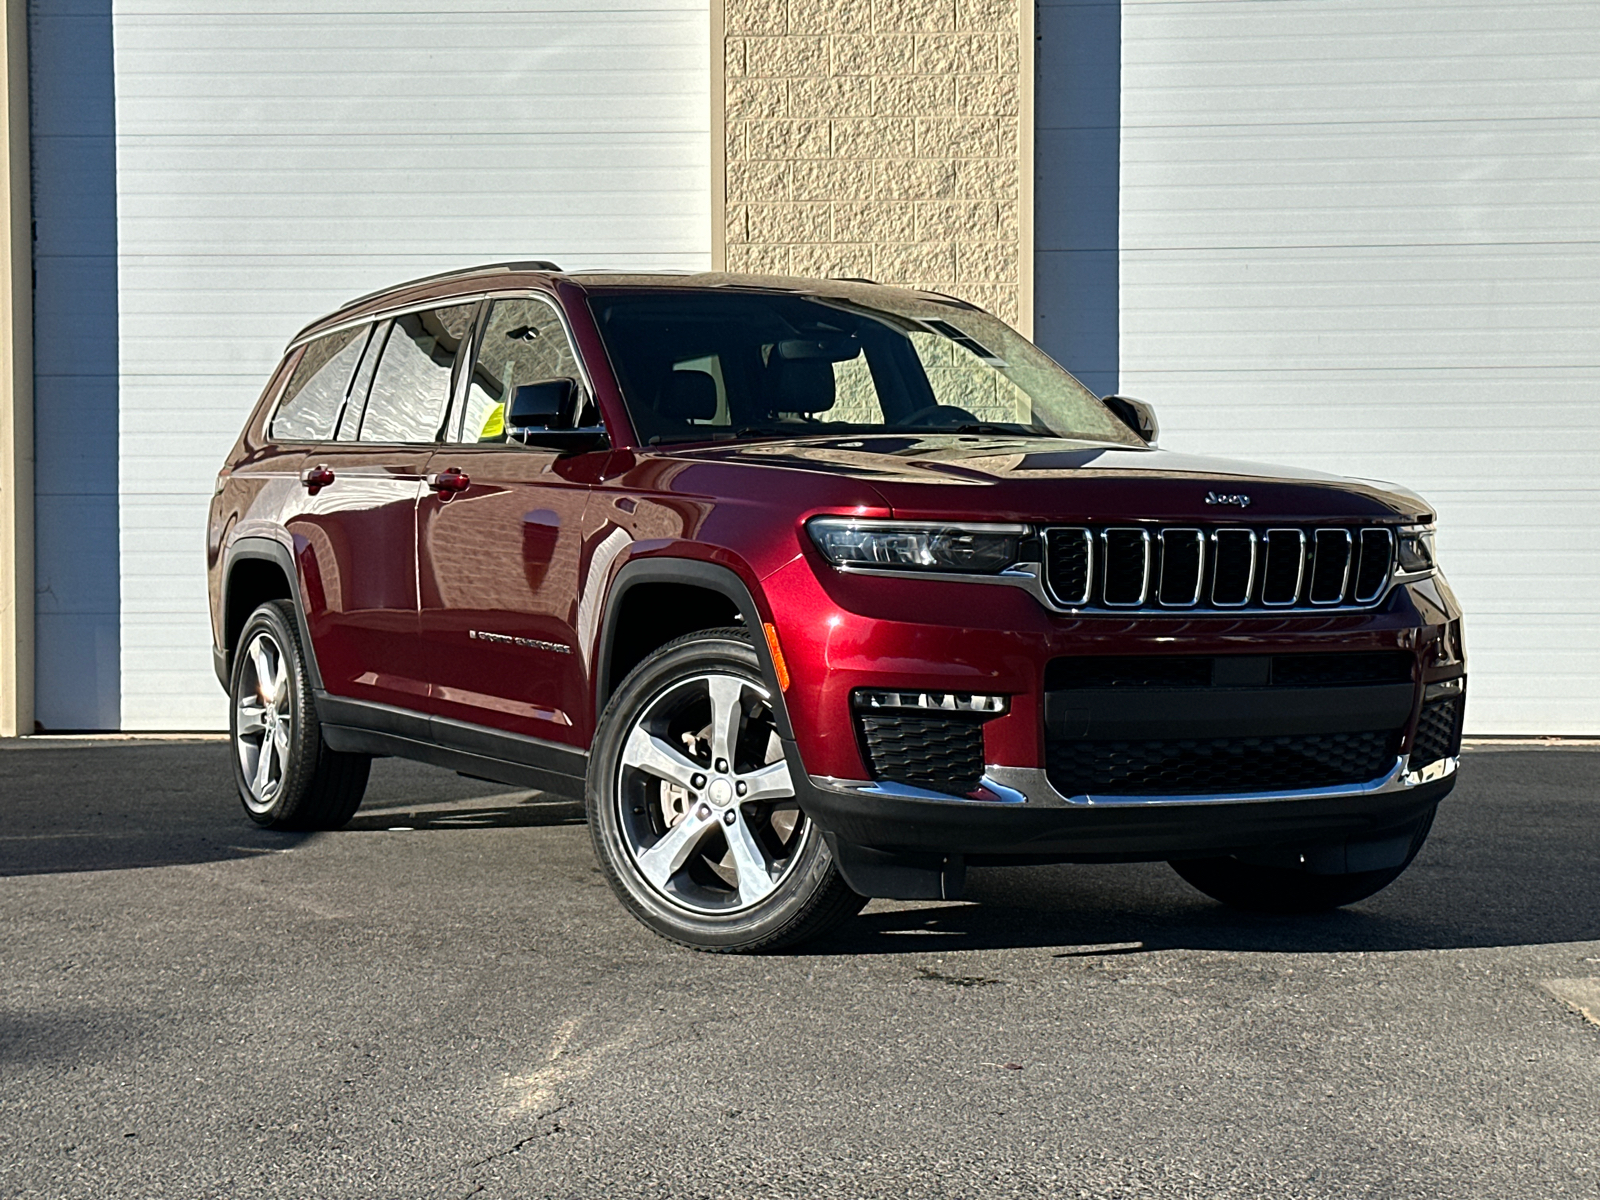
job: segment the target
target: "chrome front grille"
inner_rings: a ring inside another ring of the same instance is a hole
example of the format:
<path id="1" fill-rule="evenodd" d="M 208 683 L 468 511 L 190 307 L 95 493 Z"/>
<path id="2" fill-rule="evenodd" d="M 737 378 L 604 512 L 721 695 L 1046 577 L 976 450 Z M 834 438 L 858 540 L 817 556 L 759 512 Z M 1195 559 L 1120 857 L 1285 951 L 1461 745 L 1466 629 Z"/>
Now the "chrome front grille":
<path id="1" fill-rule="evenodd" d="M 1371 605 L 1384 596 L 1393 572 L 1395 541 L 1388 527 L 1274 527 L 1051 527 L 1044 532 L 1043 573 L 1049 597 L 1062 608 L 1147 609 L 1313 609 Z"/>

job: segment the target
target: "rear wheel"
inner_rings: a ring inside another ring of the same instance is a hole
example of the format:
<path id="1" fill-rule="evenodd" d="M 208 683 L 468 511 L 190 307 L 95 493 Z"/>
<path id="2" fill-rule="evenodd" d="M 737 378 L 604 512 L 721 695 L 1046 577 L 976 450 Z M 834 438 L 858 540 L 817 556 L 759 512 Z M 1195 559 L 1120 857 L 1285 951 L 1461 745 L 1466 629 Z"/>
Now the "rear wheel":
<path id="1" fill-rule="evenodd" d="M 1332 910 L 1368 898 L 1394 882 L 1407 869 L 1423 845 L 1434 819 L 1431 810 L 1414 831 L 1404 861 L 1392 868 L 1336 874 L 1317 874 L 1304 870 L 1246 862 L 1233 856 L 1173 861 L 1169 864 L 1184 880 L 1208 896 L 1228 906 L 1247 911 L 1280 914 L 1302 914 Z"/>
<path id="2" fill-rule="evenodd" d="M 291 601 L 277 600 L 262 605 L 253 612 L 242 630 L 232 669 L 230 688 L 230 727 L 236 783 L 247 814 L 257 823 L 275 829 L 315 830 L 339 828 L 357 811 L 368 781 L 370 756 L 332 751 L 324 743 Z"/>
<path id="3" fill-rule="evenodd" d="M 623 903 L 655 933 L 697 949 L 726 952 L 773 950 L 817 936 L 858 911 L 866 901 L 843 883 L 819 829 L 801 812 L 755 652 L 742 629 L 695 633 L 663 646 L 637 667 L 615 694 L 600 723 L 591 759 L 588 789 L 589 823 L 598 859 Z"/>

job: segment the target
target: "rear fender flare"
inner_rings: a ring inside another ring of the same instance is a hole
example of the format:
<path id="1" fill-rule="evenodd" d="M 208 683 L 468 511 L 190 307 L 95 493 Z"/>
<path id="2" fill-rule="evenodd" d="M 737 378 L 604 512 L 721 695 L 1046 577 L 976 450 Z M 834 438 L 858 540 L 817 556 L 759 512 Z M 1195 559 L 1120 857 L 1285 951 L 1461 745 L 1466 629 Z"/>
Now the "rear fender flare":
<path id="1" fill-rule="evenodd" d="M 226 550 L 222 575 L 222 610 L 225 630 L 235 566 L 242 560 L 266 561 L 276 565 L 287 579 L 300 638 L 313 688 L 320 694 L 324 689 L 302 602 L 299 573 L 292 553 L 287 546 L 271 538 L 255 536 L 237 538 Z M 236 647 L 223 644 L 214 656 L 218 677 L 225 689 L 229 686 L 233 657 Z"/>

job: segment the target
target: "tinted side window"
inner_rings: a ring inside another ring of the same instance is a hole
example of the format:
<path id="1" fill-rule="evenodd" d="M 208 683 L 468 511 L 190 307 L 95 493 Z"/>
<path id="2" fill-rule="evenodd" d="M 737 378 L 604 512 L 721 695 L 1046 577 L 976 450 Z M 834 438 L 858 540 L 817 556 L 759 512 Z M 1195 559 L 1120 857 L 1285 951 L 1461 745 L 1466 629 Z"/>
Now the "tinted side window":
<path id="1" fill-rule="evenodd" d="M 558 314 L 548 302 L 531 298 L 494 300 L 469 385 L 465 413 L 456 440 L 468 443 L 505 441 L 503 404 L 516 386 L 562 379 L 582 380 L 577 361 Z"/>
<path id="2" fill-rule="evenodd" d="M 453 369 L 471 325 L 477 305 L 468 304 L 403 315 L 395 318 L 376 370 L 358 436 L 362 442 L 433 442 L 448 402 Z"/>
<path id="3" fill-rule="evenodd" d="M 274 440 L 286 442 L 327 440 L 331 438 L 355 367 L 364 346 L 367 328 L 361 327 L 342 331 L 317 339 L 306 346 L 282 397 L 271 425 L 270 435 Z"/>

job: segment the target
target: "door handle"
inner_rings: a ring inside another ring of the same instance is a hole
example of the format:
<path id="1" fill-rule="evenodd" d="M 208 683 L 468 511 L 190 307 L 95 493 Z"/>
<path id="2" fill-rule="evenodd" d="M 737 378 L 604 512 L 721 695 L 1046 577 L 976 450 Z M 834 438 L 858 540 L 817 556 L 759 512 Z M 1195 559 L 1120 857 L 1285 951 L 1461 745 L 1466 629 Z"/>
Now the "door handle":
<path id="1" fill-rule="evenodd" d="M 316 496 L 321 489 L 332 485 L 335 481 L 336 476 L 333 470 L 324 465 L 320 465 L 302 470 L 300 477 L 301 484 L 308 489 L 309 495 Z"/>
<path id="2" fill-rule="evenodd" d="M 450 495 L 466 491 L 471 485 L 470 476 L 456 468 L 452 467 L 427 477 L 427 485 L 446 499 Z"/>

